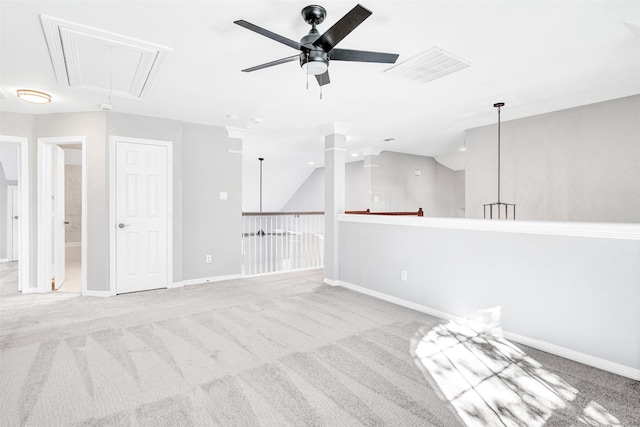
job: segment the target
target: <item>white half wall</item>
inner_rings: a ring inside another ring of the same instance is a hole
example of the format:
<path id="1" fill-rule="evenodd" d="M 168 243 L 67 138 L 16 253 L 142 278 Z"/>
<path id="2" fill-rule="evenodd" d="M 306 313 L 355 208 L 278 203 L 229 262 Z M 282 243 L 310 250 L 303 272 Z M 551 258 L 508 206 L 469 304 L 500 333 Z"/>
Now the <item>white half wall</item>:
<path id="1" fill-rule="evenodd" d="M 527 344 L 551 352 L 565 351 L 561 355 L 640 380 L 640 224 L 608 224 L 472 220 L 468 219 L 342 215 L 339 219 L 340 282 L 375 295 L 427 308 L 435 315 L 464 316 L 481 309 L 502 306 L 503 328 L 513 336 L 525 337 Z M 401 281 L 401 270 L 407 271 L 407 281 Z"/>

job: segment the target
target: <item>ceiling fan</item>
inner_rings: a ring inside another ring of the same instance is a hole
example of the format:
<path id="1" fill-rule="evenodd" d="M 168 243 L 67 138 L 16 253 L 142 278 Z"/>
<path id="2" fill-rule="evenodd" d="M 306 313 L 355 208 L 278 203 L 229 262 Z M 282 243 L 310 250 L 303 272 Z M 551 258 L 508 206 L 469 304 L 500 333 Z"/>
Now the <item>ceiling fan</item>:
<path id="1" fill-rule="evenodd" d="M 299 60 L 300 66 L 310 74 L 315 75 L 320 86 L 330 83 L 328 68 L 330 60 L 383 63 L 394 64 L 399 55 L 395 54 L 335 48 L 338 43 L 373 13 L 359 4 L 349 12 L 323 34 L 321 36 L 316 26 L 323 22 L 326 16 L 326 10 L 320 5 L 311 5 L 303 8 L 301 12 L 304 21 L 313 26 L 308 34 L 297 42 L 243 20 L 234 21 L 234 23 L 276 41 L 301 51 L 299 54 L 266 63 L 242 70 L 244 72 L 250 72 L 285 63 Z"/>

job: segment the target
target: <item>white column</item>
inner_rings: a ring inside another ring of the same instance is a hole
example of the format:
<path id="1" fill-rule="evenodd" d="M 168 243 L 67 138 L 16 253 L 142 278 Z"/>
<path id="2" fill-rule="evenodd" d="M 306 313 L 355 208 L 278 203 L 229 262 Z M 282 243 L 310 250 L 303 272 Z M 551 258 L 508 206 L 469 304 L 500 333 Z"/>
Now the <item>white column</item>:
<path id="1" fill-rule="evenodd" d="M 230 148 L 227 151 L 231 153 L 242 154 L 243 146 L 243 140 L 248 130 L 246 129 L 231 127 L 225 127 L 227 132 L 228 136 L 231 140 Z"/>
<path id="2" fill-rule="evenodd" d="M 338 250 L 339 242 L 338 215 L 344 214 L 345 204 L 345 168 L 346 134 L 351 125 L 333 122 L 322 128 L 325 139 L 325 236 L 324 244 L 325 248 L 324 264 L 325 268 L 325 277 L 324 282 L 330 285 L 337 285 L 339 278 L 339 254 Z"/>
<path id="3" fill-rule="evenodd" d="M 362 209 L 366 209 L 368 208 L 372 211 L 378 210 L 376 204 L 377 203 L 374 199 L 375 183 L 376 170 L 379 166 L 379 155 L 381 151 L 380 149 L 367 148 L 367 149 L 362 150 L 364 157 L 364 180 L 363 197 L 364 205 Z"/>

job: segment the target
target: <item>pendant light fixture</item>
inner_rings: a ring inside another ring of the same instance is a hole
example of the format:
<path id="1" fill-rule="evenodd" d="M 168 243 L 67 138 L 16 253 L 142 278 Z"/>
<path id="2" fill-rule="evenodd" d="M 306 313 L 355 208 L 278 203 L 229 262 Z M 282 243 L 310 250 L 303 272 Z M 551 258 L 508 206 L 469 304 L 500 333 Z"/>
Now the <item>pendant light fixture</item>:
<path id="1" fill-rule="evenodd" d="M 497 202 L 493 203 L 483 204 L 483 210 L 484 218 L 487 219 L 487 211 L 489 214 L 488 219 L 515 219 L 515 204 L 501 202 L 500 196 L 501 186 L 501 119 L 500 121 L 501 108 L 506 104 L 502 102 L 498 102 L 493 105 L 497 109 L 498 117 L 498 128 L 497 167 Z M 501 209 L 505 215 L 501 217 Z"/>

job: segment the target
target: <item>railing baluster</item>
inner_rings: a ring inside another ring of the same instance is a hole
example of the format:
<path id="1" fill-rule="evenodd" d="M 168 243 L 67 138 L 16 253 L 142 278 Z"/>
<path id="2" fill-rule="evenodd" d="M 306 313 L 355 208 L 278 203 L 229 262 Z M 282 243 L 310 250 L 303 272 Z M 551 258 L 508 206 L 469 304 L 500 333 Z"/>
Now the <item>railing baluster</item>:
<path id="1" fill-rule="evenodd" d="M 243 260 L 242 271 L 244 275 L 255 275 L 283 271 L 323 267 L 323 251 L 324 239 L 318 236 L 324 237 L 324 220 L 323 213 L 243 213 L 242 228 L 242 243 L 241 247 Z"/>

